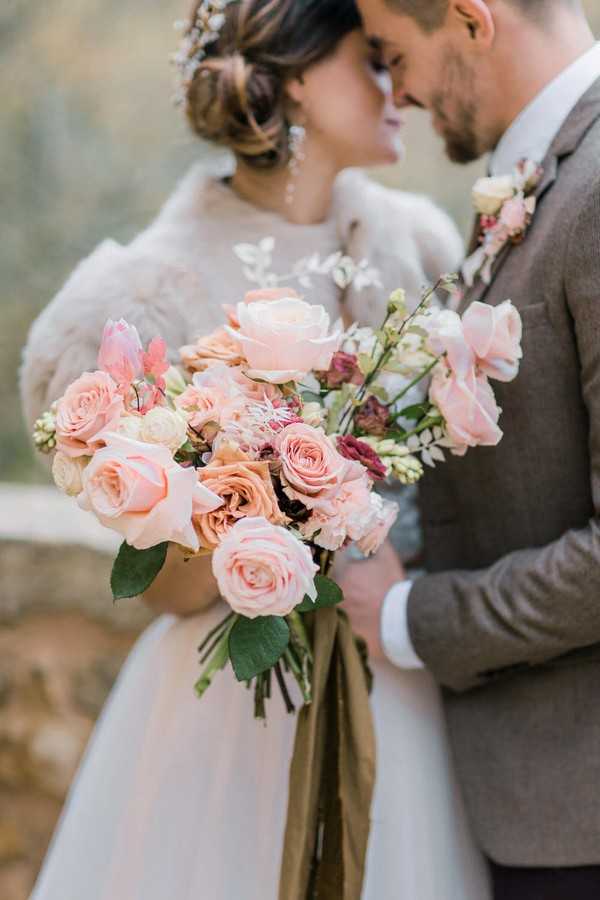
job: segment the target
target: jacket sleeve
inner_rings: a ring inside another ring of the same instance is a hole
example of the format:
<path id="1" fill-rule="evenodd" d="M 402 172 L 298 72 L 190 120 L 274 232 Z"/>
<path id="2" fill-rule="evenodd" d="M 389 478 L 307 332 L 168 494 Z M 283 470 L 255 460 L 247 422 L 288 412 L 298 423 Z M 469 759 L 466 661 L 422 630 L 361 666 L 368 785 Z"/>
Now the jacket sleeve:
<path id="1" fill-rule="evenodd" d="M 543 664 L 600 642 L 600 252 L 600 183 L 589 195 L 578 216 L 565 253 L 565 294 L 574 325 L 581 370 L 581 391 L 589 416 L 590 481 L 594 515 L 586 528 L 570 531 L 548 546 L 516 552 L 479 571 L 450 571 L 423 577 L 414 584 L 408 603 L 409 631 L 417 652 L 439 682 L 459 692 L 486 683 L 489 679 Z"/>
<path id="2" fill-rule="evenodd" d="M 67 386 L 85 371 L 95 369 L 102 332 L 107 320 L 123 318 L 137 327 L 144 344 L 157 335 L 164 338 L 174 361 L 179 347 L 189 339 L 186 329 L 186 304 L 198 303 L 200 287 L 197 276 L 170 263 L 163 262 L 146 253 L 122 246 L 111 240 L 106 240 L 78 265 L 63 287 L 33 324 L 24 350 L 20 378 L 21 395 L 25 418 L 29 428 L 38 416 L 63 394 Z"/>

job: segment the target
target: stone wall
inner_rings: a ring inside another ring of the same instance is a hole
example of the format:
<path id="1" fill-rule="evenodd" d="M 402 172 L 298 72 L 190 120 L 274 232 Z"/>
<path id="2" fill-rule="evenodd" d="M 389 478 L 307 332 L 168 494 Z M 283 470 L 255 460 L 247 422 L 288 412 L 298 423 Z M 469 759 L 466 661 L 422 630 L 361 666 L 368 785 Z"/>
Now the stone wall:
<path id="1" fill-rule="evenodd" d="M 68 788 L 97 717 L 133 641 L 152 616 L 138 600 L 113 605 L 109 589 L 109 575 L 116 541 L 70 501 L 50 488 L 0 485 L 0 766 L 0 899 L 5 900 L 26 900 L 46 850 Z"/>

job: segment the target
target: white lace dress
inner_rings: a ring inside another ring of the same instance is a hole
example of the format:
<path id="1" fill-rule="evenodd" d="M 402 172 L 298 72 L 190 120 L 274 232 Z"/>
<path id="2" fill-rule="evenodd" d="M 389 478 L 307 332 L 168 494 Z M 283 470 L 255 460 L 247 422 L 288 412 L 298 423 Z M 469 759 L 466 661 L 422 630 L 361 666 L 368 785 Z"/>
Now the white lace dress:
<path id="1" fill-rule="evenodd" d="M 276 900 L 286 811 L 288 774 L 295 724 L 276 695 L 271 702 L 267 727 L 254 720 L 250 695 L 225 670 L 200 702 L 192 690 L 198 674 L 197 644 L 225 612 L 222 603 L 187 620 L 163 615 L 142 634 L 124 667 L 89 744 L 31 900 Z M 456 235 L 446 218 L 425 199 L 387 192 L 353 173 L 339 181 L 332 219 L 318 226 L 293 226 L 238 199 L 227 186 L 192 170 L 153 225 L 127 248 L 107 241 L 83 262 L 33 328 L 25 357 L 22 394 L 30 419 L 74 377 L 93 364 L 101 326 L 108 316 L 123 316 L 138 325 L 145 340 L 159 331 L 174 348 L 221 323 L 220 303 L 237 299 L 249 285 L 231 250 L 235 242 L 257 243 L 268 234 L 276 238 L 275 269 L 284 274 L 301 256 L 343 250 L 378 267 L 387 290 L 403 284 L 414 298 L 421 284 L 456 265 L 459 248 Z M 364 900 L 487 900 L 488 890 L 484 864 L 471 839 L 451 766 L 438 691 L 426 672 L 402 672 L 384 663 L 376 665 L 373 702 L 378 748 L 378 774 Z M 377 321 L 385 297 L 380 290 L 347 291 L 348 316 Z M 336 315 L 342 298 L 330 278 L 315 281 L 317 297 Z"/>

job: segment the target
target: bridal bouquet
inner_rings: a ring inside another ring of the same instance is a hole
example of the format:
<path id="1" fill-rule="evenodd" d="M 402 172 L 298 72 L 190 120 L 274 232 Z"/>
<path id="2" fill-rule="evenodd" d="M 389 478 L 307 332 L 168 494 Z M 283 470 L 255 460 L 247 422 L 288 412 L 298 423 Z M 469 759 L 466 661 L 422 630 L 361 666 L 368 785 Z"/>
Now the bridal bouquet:
<path id="1" fill-rule="evenodd" d="M 522 322 L 509 301 L 496 308 L 474 302 L 462 317 L 431 302 L 437 290 L 454 291 L 454 276 L 446 276 L 424 294 L 416 310 L 409 315 L 402 290 L 392 294 L 380 329 L 332 327 L 324 307 L 310 304 L 289 289 L 255 290 L 234 308 L 225 308 L 227 320 L 221 329 L 180 350 L 181 368 L 169 366 L 166 344 L 157 336 L 144 350 L 136 329 L 124 321 L 106 323 L 96 371 L 83 373 L 35 425 L 34 440 L 40 450 L 52 453 L 55 483 L 106 526 L 124 537 L 110 582 L 115 599 L 142 594 L 159 574 L 172 544 L 187 558 L 210 554 L 213 573 L 231 612 L 200 646 L 201 674 L 195 690 L 202 696 L 220 670 L 230 662 L 238 680 L 254 686 L 256 716 L 263 717 L 274 679 L 290 712 L 294 709 L 285 677 L 294 677 L 306 705 L 312 700 L 313 651 L 305 617 L 316 610 L 337 605 L 344 598 L 330 575 L 334 552 L 353 544 L 366 556 L 377 552 L 396 518 L 397 508 L 374 489 L 385 478 L 412 485 L 449 452 L 460 456 L 472 447 L 499 443 L 499 411 L 489 379 L 510 381 L 518 374 Z M 428 378 L 414 403 L 410 396 Z"/>

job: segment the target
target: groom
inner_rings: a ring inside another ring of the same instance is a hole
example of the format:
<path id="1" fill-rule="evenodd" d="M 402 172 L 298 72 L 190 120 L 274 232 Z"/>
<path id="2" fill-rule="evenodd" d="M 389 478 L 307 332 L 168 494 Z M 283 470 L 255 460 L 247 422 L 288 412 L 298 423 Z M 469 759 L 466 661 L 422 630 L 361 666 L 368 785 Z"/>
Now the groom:
<path id="1" fill-rule="evenodd" d="M 534 218 L 522 242 L 504 249 L 496 260 L 489 286 L 477 279 L 463 302 L 478 300 L 495 306 L 510 297 L 522 315 L 524 361 L 516 383 L 496 386 L 505 437 L 496 449 L 479 449 L 439 467 L 424 480 L 421 497 L 428 575 L 391 586 L 389 571 L 377 561 L 351 564 L 343 579 L 348 609 L 356 629 L 367 637 L 373 654 L 383 653 L 400 668 L 426 666 L 445 689 L 446 710 L 455 759 L 477 839 L 490 860 L 496 900 L 598 900 L 600 896 L 600 53 L 578 0 L 359 0 L 366 30 L 382 52 L 393 77 L 397 105 L 427 108 L 452 160 L 465 163 L 491 151 L 491 175 L 507 175 L 525 157 L 543 166 Z"/>

